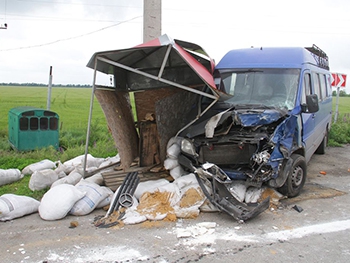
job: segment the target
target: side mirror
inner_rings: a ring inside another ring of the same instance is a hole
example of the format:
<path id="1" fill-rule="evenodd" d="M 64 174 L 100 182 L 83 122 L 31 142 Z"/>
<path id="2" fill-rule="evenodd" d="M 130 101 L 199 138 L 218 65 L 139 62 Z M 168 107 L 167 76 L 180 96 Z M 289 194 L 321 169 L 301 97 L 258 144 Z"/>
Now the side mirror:
<path id="1" fill-rule="evenodd" d="M 303 104 L 302 107 L 302 111 L 305 113 L 314 113 L 318 111 L 319 109 L 318 98 L 317 94 L 306 95 L 306 104 Z"/>

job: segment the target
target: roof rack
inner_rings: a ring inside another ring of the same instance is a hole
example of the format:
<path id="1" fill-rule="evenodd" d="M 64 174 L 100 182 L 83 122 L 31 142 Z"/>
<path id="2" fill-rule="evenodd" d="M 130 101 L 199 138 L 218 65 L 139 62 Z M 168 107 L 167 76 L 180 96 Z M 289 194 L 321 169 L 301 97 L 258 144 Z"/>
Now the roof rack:
<path id="1" fill-rule="evenodd" d="M 306 47 L 304 48 L 311 52 L 313 57 L 314 57 L 317 62 L 317 66 L 318 66 L 322 68 L 329 70 L 329 62 L 327 54 L 322 50 L 314 44 L 313 43 L 312 47 Z"/>

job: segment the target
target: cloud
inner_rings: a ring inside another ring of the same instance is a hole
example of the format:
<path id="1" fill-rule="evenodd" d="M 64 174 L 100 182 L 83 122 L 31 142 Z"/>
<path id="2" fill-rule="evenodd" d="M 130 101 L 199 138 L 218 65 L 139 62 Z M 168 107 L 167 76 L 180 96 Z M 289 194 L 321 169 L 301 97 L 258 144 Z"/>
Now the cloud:
<path id="1" fill-rule="evenodd" d="M 132 47 L 143 42 L 143 0 L 93 0 L 87 1 L 79 0 L 0 0 L 0 23 L 4 22 L 6 16 L 8 30 L 0 30 L 0 70 L 1 82 L 47 82 L 49 65 L 54 67 L 54 83 L 70 84 L 91 84 L 92 71 L 85 66 L 94 52 Z M 174 38 L 196 43 L 200 45 L 218 62 L 228 50 L 256 46 L 310 46 L 315 43 L 329 55 L 332 71 L 350 74 L 350 66 L 347 60 L 350 55 L 348 48 L 350 41 L 350 2 L 345 0 L 297 0 L 288 2 L 275 0 L 232 1 L 228 0 L 213 1 L 209 0 L 162 0 L 162 32 Z M 6 14 L 2 12 L 5 1 L 7 2 Z"/>

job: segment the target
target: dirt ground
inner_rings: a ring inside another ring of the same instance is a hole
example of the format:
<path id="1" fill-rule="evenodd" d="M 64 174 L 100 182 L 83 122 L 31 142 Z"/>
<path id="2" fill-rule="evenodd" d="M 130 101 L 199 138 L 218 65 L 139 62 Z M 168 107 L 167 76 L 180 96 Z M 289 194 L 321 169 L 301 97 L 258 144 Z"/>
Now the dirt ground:
<path id="1" fill-rule="evenodd" d="M 96 210 L 89 215 L 80 217 L 70 216 L 58 221 L 43 221 L 37 213 L 7 222 L 0 222 L 0 262 L 75 262 L 80 263 L 91 262 L 214 262 L 226 262 L 230 261 L 243 262 L 347 262 L 350 255 L 350 211 L 348 207 L 350 200 L 350 145 L 338 148 L 328 148 L 325 155 L 314 155 L 308 165 L 308 176 L 302 193 L 296 198 L 282 200 L 279 208 L 267 210 L 255 218 L 243 224 L 236 221 L 231 217 L 222 213 L 202 213 L 195 219 L 150 222 L 134 225 L 117 226 L 110 228 L 96 228 L 93 223 L 96 216 L 105 214 L 104 210 Z M 295 211 L 296 204 L 303 211 Z"/>

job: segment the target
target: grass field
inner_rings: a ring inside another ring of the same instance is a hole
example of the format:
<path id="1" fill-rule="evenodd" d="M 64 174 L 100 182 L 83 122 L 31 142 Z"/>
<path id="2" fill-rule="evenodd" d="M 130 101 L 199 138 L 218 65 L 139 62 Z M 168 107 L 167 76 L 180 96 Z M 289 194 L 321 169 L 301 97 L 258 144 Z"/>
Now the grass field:
<path id="1" fill-rule="evenodd" d="M 339 104 L 338 106 L 339 116 L 342 117 L 350 116 L 350 97 L 339 97 Z M 333 113 L 335 113 L 336 103 L 336 97 L 333 97 Z M 337 119 L 340 120 L 341 122 L 341 119 Z"/>
<path id="2" fill-rule="evenodd" d="M 60 118 L 61 131 L 70 130 L 82 129 L 86 131 L 88 120 L 90 106 L 91 92 L 91 88 L 52 88 L 51 105 L 50 109 L 58 114 Z M 43 87 L 32 87 L 0 86 L 0 133 L 8 130 L 8 113 L 11 108 L 22 106 L 31 106 L 46 109 L 47 103 L 47 88 Z M 106 127 L 106 121 L 99 103 L 95 99 L 93 111 L 93 120 L 101 125 Z"/>

